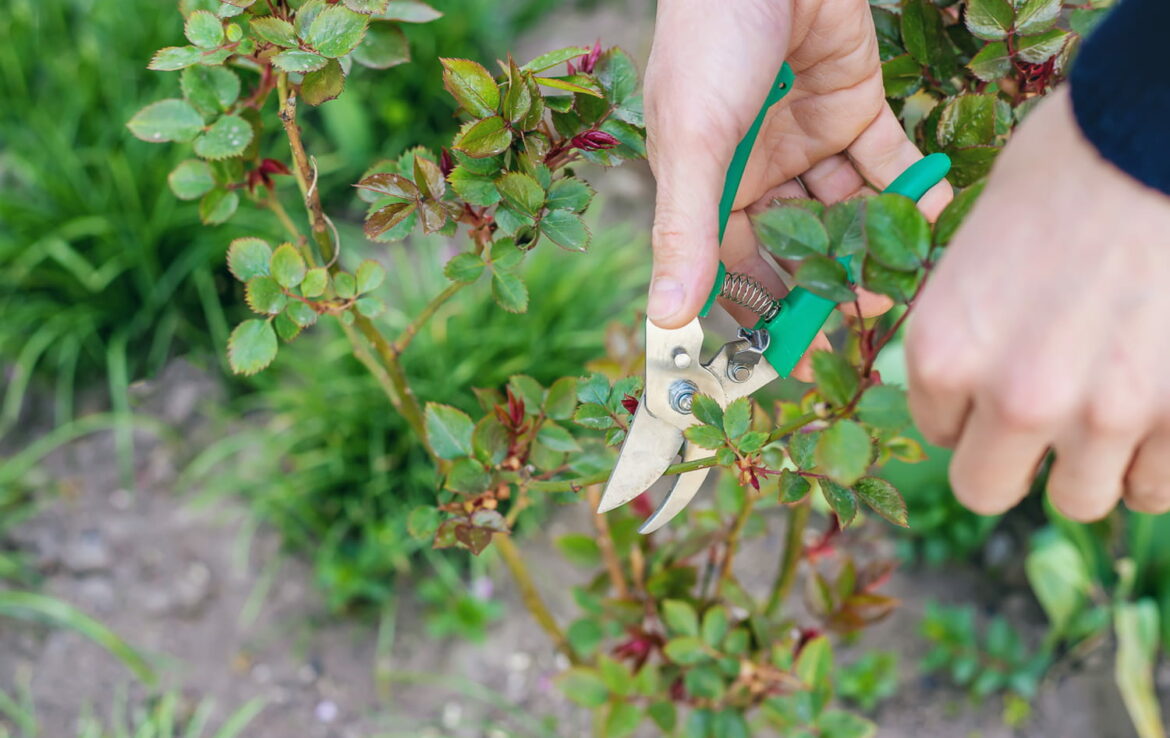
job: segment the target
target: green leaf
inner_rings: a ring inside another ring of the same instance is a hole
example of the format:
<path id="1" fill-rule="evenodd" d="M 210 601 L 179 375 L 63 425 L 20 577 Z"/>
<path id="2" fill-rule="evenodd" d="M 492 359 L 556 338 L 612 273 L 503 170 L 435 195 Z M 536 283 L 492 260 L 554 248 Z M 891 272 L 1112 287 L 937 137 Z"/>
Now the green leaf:
<path id="1" fill-rule="evenodd" d="M 127 126 L 137 138 L 150 142 L 183 142 L 190 141 L 203 130 L 203 118 L 195 108 L 184 100 L 168 99 L 153 103 L 141 109 L 128 121 Z"/>
<path id="2" fill-rule="evenodd" d="M 901 26 L 903 39 L 906 49 L 915 60 L 924 65 L 930 66 L 938 78 L 950 78 L 957 68 L 957 61 L 939 9 L 931 0 L 904 0 L 902 10 Z"/>
<path id="3" fill-rule="evenodd" d="M 435 162 L 425 156 L 417 155 L 413 161 L 413 167 L 414 181 L 423 197 L 427 199 L 438 200 L 442 198 L 446 190 L 446 183 L 441 170 Z"/>
<path id="4" fill-rule="evenodd" d="M 614 427 L 615 423 L 607 408 L 603 405 L 596 403 L 584 403 L 575 410 L 573 420 L 584 427 L 596 430 L 605 430 Z"/>
<path id="5" fill-rule="evenodd" d="M 668 658 L 676 663 L 683 665 L 694 665 L 710 659 L 710 654 L 704 642 L 697 636 L 684 636 L 670 639 L 665 645 L 663 651 Z"/>
<path id="6" fill-rule="evenodd" d="M 590 49 L 582 47 L 566 47 L 542 54 L 520 67 L 521 71 L 536 72 L 543 71 L 556 65 L 589 53 Z"/>
<path id="7" fill-rule="evenodd" d="M 868 199 L 865 206 L 865 229 L 868 252 L 877 261 L 887 268 L 902 271 L 915 271 L 928 254 L 930 242 L 930 226 L 913 201 L 903 196 L 894 194 L 883 194 Z"/>
<path id="8" fill-rule="evenodd" d="M 709 425 L 714 426 L 718 429 L 722 429 L 723 423 L 723 410 L 717 402 L 712 398 L 706 395 L 699 394 L 694 396 L 693 400 L 692 411 L 697 419 L 703 423 Z"/>
<path id="9" fill-rule="evenodd" d="M 527 288 L 520 277 L 510 272 L 495 270 L 492 274 L 492 291 L 494 299 L 504 310 L 514 313 L 524 313 L 527 309 L 529 297 Z"/>
<path id="10" fill-rule="evenodd" d="M 184 69 L 180 77 L 180 85 L 186 99 L 202 111 L 211 114 L 216 114 L 229 108 L 238 98 L 241 86 L 238 76 L 230 70 L 223 67 L 194 66 Z"/>
<path id="11" fill-rule="evenodd" d="M 509 67 L 507 76 L 508 82 L 508 89 L 503 99 L 503 114 L 509 121 L 515 124 L 519 123 L 528 115 L 532 105 L 532 94 L 526 79 L 512 60 L 509 60 Z"/>
<path id="12" fill-rule="evenodd" d="M 601 57 L 595 70 L 595 75 L 605 94 L 606 99 L 614 105 L 620 105 L 626 102 L 636 91 L 638 84 L 638 75 L 636 66 L 628 54 L 620 48 L 615 47 L 606 51 Z"/>
<path id="13" fill-rule="evenodd" d="M 685 725 L 683 734 L 684 738 L 715 738 L 712 725 L 714 716 L 711 710 L 706 708 L 692 709 L 688 717 Z M 804 738 L 804 736 L 792 736 L 787 738 Z"/>
<path id="14" fill-rule="evenodd" d="M 489 206 L 499 201 L 501 197 L 493 179 L 489 175 L 476 174 L 461 165 L 455 168 L 447 178 L 454 191 L 463 199 L 472 205 Z"/>
<path id="15" fill-rule="evenodd" d="M 554 540 L 554 544 L 563 557 L 573 565 L 588 569 L 594 569 L 600 566 L 602 560 L 599 546 L 594 538 L 582 533 L 568 533 Z"/>
<path id="16" fill-rule="evenodd" d="M 1010 53 L 1005 42 L 992 42 L 983 47 L 971 59 L 967 66 L 977 77 L 984 81 L 994 81 L 1004 77 L 1012 70 L 1012 62 Z"/>
<path id="17" fill-rule="evenodd" d="M 638 705 L 627 702 L 612 702 L 610 706 L 610 712 L 606 715 L 603 736 L 617 738 L 624 738 L 638 729 L 638 724 L 642 722 L 642 712 Z"/>
<path id="18" fill-rule="evenodd" d="M 386 69 L 411 61 L 409 43 L 403 30 L 397 24 L 384 22 L 375 22 L 370 25 L 361 43 L 352 53 L 352 59 L 365 67 L 377 69 Z"/>
<path id="19" fill-rule="evenodd" d="M 259 38 L 281 47 L 288 48 L 296 47 L 298 43 L 293 25 L 285 20 L 270 16 L 249 18 L 249 27 Z"/>
<path id="20" fill-rule="evenodd" d="M 871 722 L 857 715 L 840 710 L 827 710 L 817 718 L 816 725 L 820 738 L 872 738 L 877 732 L 876 726 Z"/>
<path id="21" fill-rule="evenodd" d="M 860 379 L 856 369 L 843 355 L 830 351 L 818 350 L 813 353 L 811 362 L 817 387 L 823 397 L 836 407 L 845 407 L 850 402 L 860 386 Z"/>
<path id="22" fill-rule="evenodd" d="M 677 722 L 677 711 L 673 702 L 666 700 L 659 700 L 651 703 L 647 709 L 647 713 L 658 728 L 665 734 L 672 734 Z"/>
<path id="23" fill-rule="evenodd" d="M 578 213 L 585 211 L 589 205 L 594 195 L 593 189 L 584 181 L 571 177 L 565 177 L 554 182 L 549 190 L 545 206 L 551 210 L 567 210 Z"/>
<path id="24" fill-rule="evenodd" d="M 853 492 L 849 489 L 838 484 L 830 479 L 819 479 L 818 483 L 826 501 L 839 518 L 842 527 L 848 526 L 856 516 L 857 510 L 857 502 Z"/>
<path id="25" fill-rule="evenodd" d="M 511 131 L 507 129 L 504 120 L 498 116 L 493 116 L 477 121 L 470 122 L 461 128 L 452 144 L 454 148 L 474 158 L 488 157 L 505 151 L 511 143 L 512 137 Z"/>
<path id="26" fill-rule="evenodd" d="M 722 738 L 751 738 L 751 733 L 746 718 L 740 709 L 733 707 L 726 707 L 714 715 L 712 735 Z M 831 738 L 827 734 L 824 738 Z"/>
<path id="27" fill-rule="evenodd" d="M 583 75 L 573 75 L 562 77 L 534 77 L 535 82 L 543 86 L 550 87 L 602 99 L 602 93 L 598 92 L 589 78 Z"/>
<path id="28" fill-rule="evenodd" d="M 845 267 L 837 261 L 826 256 L 815 255 L 804 259 L 798 268 L 794 276 L 799 285 L 818 295 L 836 302 L 850 302 L 856 300 L 856 294 L 851 288 Z"/>
<path id="29" fill-rule="evenodd" d="M 301 97 L 310 105 L 316 106 L 337 98 L 344 91 L 345 76 L 340 63 L 337 59 L 330 59 L 323 68 L 307 73 L 304 77 L 301 86 Z"/>
<path id="30" fill-rule="evenodd" d="M 183 47 L 169 47 L 161 49 L 156 52 L 147 68 L 156 71 L 176 71 L 202 62 L 204 58 L 204 52 L 197 47 L 191 46 Z"/>
<path id="31" fill-rule="evenodd" d="M 485 266 L 481 257 L 477 253 L 465 252 L 456 255 L 444 266 L 444 273 L 447 278 L 455 282 L 464 283 L 471 283 L 477 280 L 482 273 Z"/>
<path id="32" fill-rule="evenodd" d="M 310 72 L 324 67 L 328 61 L 325 57 L 312 52 L 297 50 L 288 50 L 280 53 L 272 58 L 272 63 L 281 70 L 288 72 Z"/>
<path id="33" fill-rule="evenodd" d="M 908 515 L 906 503 L 901 495 L 894 486 L 887 481 L 877 477 L 863 477 L 856 482 L 853 488 L 858 497 L 877 513 L 891 523 L 903 527 L 908 527 Z"/>
<path id="34" fill-rule="evenodd" d="M 379 263 L 370 259 L 366 259 L 359 264 L 355 274 L 356 286 L 356 290 L 359 294 L 369 292 L 381 286 L 385 278 L 386 274 L 385 268 Z"/>
<path id="35" fill-rule="evenodd" d="M 304 260 L 294 246 L 290 243 L 281 244 L 274 252 L 270 260 L 269 270 L 272 276 L 281 286 L 290 289 L 299 285 L 305 277 L 306 267 Z"/>
<path id="36" fill-rule="evenodd" d="M 761 431 L 750 431 L 743 434 L 736 443 L 737 448 L 744 453 L 757 453 L 768 441 L 768 433 Z"/>
<path id="37" fill-rule="evenodd" d="M 849 486 L 862 476 L 871 462 L 872 446 L 870 437 L 863 427 L 850 420 L 839 420 L 823 431 L 817 443 L 815 453 L 818 468 L 832 479 L 842 485 Z"/>
<path id="38" fill-rule="evenodd" d="M 271 324 L 265 320 L 254 319 L 245 321 L 236 327 L 229 338 L 228 347 L 228 357 L 233 373 L 244 375 L 255 374 L 269 365 L 276 356 L 278 346 L 276 336 Z"/>
<path id="39" fill-rule="evenodd" d="M 867 256 L 863 264 L 863 276 L 862 283 L 865 288 L 876 293 L 887 295 L 899 303 L 907 303 L 916 292 L 921 278 L 921 272 L 910 272 L 891 270 L 881 265 L 871 256 Z"/>
<path id="40" fill-rule="evenodd" d="M 978 38 L 995 41 L 1004 39 L 1012 29 L 1014 21 L 1014 10 L 1009 0 L 970 0 L 966 6 L 965 21 L 968 29 Z"/>
<path id="41" fill-rule="evenodd" d="M 713 649 L 718 649 L 726 636 L 730 626 L 729 619 L 726 609 L 718 604 L 708 609 L 704 614 L 701 627 L 701 635 L 704 641 Z"/>
<path id="42" fill-rule="evenodd" d="M 883 83 L 888 97 L 899 98 L 909 97 L 921 88 L 924 81 L 923 68 L 921 64 L 907 53 L 894 57 L 882 63 Z"/>
<path id="43" fill-rule="evenodd" d="M 561 452 L 578 452 L 582 448 L 566 429 L 552 421 L 546 421 L 541 426 L 537 434 L 537 440 L 551 450 Z"/>
<path id="44" fill-rule="evenodd" d="M 497 179 L 495 185 L 505 201 L 515 209 L 529 215 L 535 215 L 541 208 L 544 202 L 544 191 L 536 180 L 528 175 L 518 172 L 509 172 Z"/>
<path id="45" fill-rule="evenodd" d="M 724 411 L 722 426 L 728 437 L 734 439 L 740 437 L 749 429 L 751 420 L 751 407 L 749 398 L 742 397 L 730 403 Z"/>
<path id="46" fill-rule="evenodd" d="M 751 217 L 754 230 L 761 243 L 776 255 L 782 258 L 803 258 L 811 255 L 828 253 L 829 239 L 824 227 L 817 217 L 802 207 L 782 206 L 769 209 Z"/>
<path id="47" fill-rule="evenodd" d="M 571 418 L 576 406 L 577 379 L 573 377 L 562 377 L 553 383 L 549 388 L 543 404 L 543 410 L 548 417 L 557 420 L 563 420 Z"/>
<path id="48" fill-rule="evenodd" d="M 829 683 L 832 671 L 832 649 L 829 640 L 826 636 L 818 636 L 808 641 L 801 649 L 795 664 L 795 675 L 807 686 L 812 690 L 816 690 Z"/>
<path id="49" fill-rule="evenodd" d="M 262 239 L 251 237 L 244 237 L 233 240 L 229 247 L 227 255 L 228 268 L 235 278 L 243 283 L 259 276 L 267 276 L 269 272 L 269 263 L 272 253 L 270 246 Z"/>
<path id="50" fill-rule="evenodd" d="M 367 218 L 364 229 L 365 234 L 370 238 L 374 238 L 390 231 L 406 223 L 407 219 L 416 212 L 418 203 L 414 201 L 408 202 L 393 202 L 371 213 Z"/>
<path id="51" fill-rule="evenodd" d="M 356 300 L 354 306 L 361 315 L 372 318 L 377 316 L 385 311 L 385 305 L 381 299 L 371 296 L 362 296 Z"/>
<path id="52" fill-rule="evenodd" d="M 1058 20 L 1062 5 L 1062 0 L 1026 0 L 1018 5 L 1015 23 L 1015 30 L 1017 34 L 1026 35 L 1039 33 L 1048 29 Z"/>
<path id="53" fill-rule="evenodd" d="M 859 198 L 835 203 L 826 209 L 823 216 L 823 223 L 829 238 L 829 252 L 835 256 L 846 256 L 859 252 L 865 248 L 863 203 Z"/>
<path id="54" fill-rule="evenodd" d="M 600 675 L 612 694 L 622 697 L 627 697 L 632 694 L 634 685 L 633 675 L 627 666 L 605 654 L 600 654 L 597 660 Z"/>
<path id="55" fill-rule="evenodd" d="M 425 541 L 432 539 L 442 520 L 440 511 L 435 507 L 428 505 L 421 505 L 412 509 L 407 518 L 407 531 L 412 538 Z"/>
<path id="56" fill-rule="evenodd" d="M 698 616 L 694 609 L 687 601 L 672 599 L 663 601 L 661 608 L 661 613 L 663 620 L 671 635 L 680 636 L 698 636 L 700 632 Z"/>
<path id="57" fill-rule="evenodd" d="M 784 504 L 792 504 L 803 500 L 809 492 L 811 486 L 808 480 L 799 474 L 789 469 L 784 469 L 779 476 L 779 501 Z"/>
<path id="58" fill-rule="evenodd" d="M 1154 675 L 1158 649 L 1159 609 L 1152 599 L 1147 598 L 1139 601 L 1118 603 L 1114 608 L 1114 621 L 1117 638 L 1117 651 L 1114 676 L 1131 721 L 1141 738 L 1160 738 L 1165 735 L 1160 705 L 1155 688 Z"/>
<path id="59" fill-rule="evenodd" d="M 985 183 L 981 182 L 961 190 L 944 209 L 937 219 L 934 229 L 934 243 L 938 246 L 946 246 L 951 240 L 983 191 Z"/>
<path id="60" fill-rule="evenodd" d="M 308 269 L 300 286 L 302 295 L 306 297 L 317 297 L 323 294 L 327 288 L 329 280 L 327 270 L 323 267 L 315 267 L 317 268 Z"/>
<path id="61" fill-rule="evenodd" d="M 189 159 L 180 163 L 168 176 L 168 185 L 177 198 L 184 200 L 191 200 L 199 198 L 214 187 L 215 183 L 210 166 L 205 162 L 193 159 Z"/>
<path id="62" fill-rule="evenodd" d="M 249 307 L 256 313 L 274 315 L 282 311 L 288 301 L 280 286 L 273 278 L 266 276 L 259 276 L 251 279 L 246 283 L 245 299 Z"/>
<path id="63" fill-rule="evenodd" d="M 1069 26 L 1076 34 L 1084 38 L 1090 35 L 1101 21 L 1108 15 L 1110 9 L 1109 7 L 1086 9 L 1082 8 L 1072 10 L 1069 17 Z"/>
<path id="64" fill-rule="evenodd" d="M 590 233 L 584 224 L 580 217 L 567 210 L 550 210 L 540 220 L 539 229 L 542 234 L 558 246 L 569 251 L 583 252 L 587 250 L 591 237 Z"/>
<path id="65" fill-rule="evenodd" d="M 726 444 L 726 439 L 722 430 L 718 427 L 706 425 L 695 425 L 688 428 L 684 431 L 684 435 L 687 440 L 703 448 L 714 450 L 722 447 Z"/>
<path id="66" fill-rule="evenodd" d="M 890 385 L 876 385 L 866 389 L 857 406 L 857 415 L 861 421 L 876 428 L 895 430 L 899 430 L 909 425 L 911 421 L 905 391 L 899 387 Z"/>
<path id="67" fill-rule="evenodd" d="M 221 45 L 224 41 L 224 32 L 221 19 L 207 10 L 198 10 L 189 14 L 186 20 L 184 31 L 187 38 L 195 46 L 207 49 L 212 49 Z"/>
<path id="68" fill-rule="evenodd" d="M 939 118 L 936 136 L 940 146 L 953 146 L 962 147 L 991 143 L 995 137 L 996 99 L 994 95 L 986 94 L 964 94 L 951 99 L 944 104 Z"/>
<path id="69" fill-rule="evenodd" d="M 289 300 L 287 307 L 285 309 L 284 314 L 299 327 L 307 327 L 316 323 L 318 319 L 318 314 L 314 309 L 305 303 L 298 300 Z"/>
<path id="70" fill-rule="evenodd" d="M 354 50 L 362 40 L 366 29 L 368 18 L 364 15 L 356 13 L 341 5 L 331 5 L 320 11 L 312 21 L 303 37 L 305 42 L 323 56 L 333 58 L 344 56 Z"/>
<path id="71" fill-rule="evenodd" d="M 204 195 L 199 204 L 199 213 L 201 221 L 206 225 L 215 225 L 225 222 L 236 212 L 239 202 L 239 197 L 237 192 L 216 187 Z"/>
<path id="72" fill-rule="evenodd" d="M 687 695 L 702 699 L 718 700 L 722 698 L 726 690 L 725 679 L 715 664 L 706 664 L 687 670 L 684 674 L 684 685 Z"/>
<path id="73" fill-rule="evenodd" d="M 344 0 L 345 6 L 357 13 L 361 13 L 367 15 L 379 14 L 385 12 L 390 0 Z"/>
<path id="74" fill-rule="evenodd" d="M 441 18 L 443 14 L 420 0 L 390 0 L 386 9 L 378 18 L 382 19 L 411 23 L 426 23 Z"/>
<path id="75" fill-rule="evenodd" d="M 453 407 L 428 401 L 425 412 L 425 424 L 428 443 L 437 456 L 444 459 L 453 459 L 470 455 L 472 451 L 472 436 L 474 425 L 466 413 Z"/>
<path id="76" fill-rule="evenodd" d="M 1017 37 L 1017 55 L 1021 60 L 1036 64 L 1043 63 L 1061 51 L 1072 36 L 1068 32 L 1058 29 L 1051 30 L 1035 35 Z"/>
<path id="77" fill-rule="evenodd" d="M 499 88 L 491 74 L 480 64 L 471 59 L 439 58 L 443 68 L 443 85 L 462 108 L 476 118 L 486 118 L 495 114 L 500 106 Z"/>
<path id="78" fill-rule="evenodd" d="M 1080 552 L 1069 540 L 1052 530 L 1043 530 L 1033 537 L 1029 552 L 1025 560 L 1025 572 L 1030 585 L 1049 620 L 1054 637 L 1066 633 L 1075 616 L 1083 610 L 1093 587 L 1093 578 Z"/>
<path id="79" fill-rule="evenodd" d="M 194 142 L 194 152 L 202 158 L 217 160 L 239 155 L 244 151 L 253 139 L 253 127 L 239 115 L 223 115 Z"/>
<path id="80" fill-rule="evenodd" d="M 569 669 L 559 675 L 555 680 L 560 688 L 570 700 L 584 707 L 597 707 L 605 703 L 609 697 L 609 691 L 596 670 L 582 666 L 577 666 Z"/>
<path id="81" fill-rule="evenodd" d="M 966 187 L 986 176 L 1002 147 L 992 145 L 986 146 L 973 146 L 947 150 L 952 162 L 952 168 L 948 178 L 956 187 Z"/>

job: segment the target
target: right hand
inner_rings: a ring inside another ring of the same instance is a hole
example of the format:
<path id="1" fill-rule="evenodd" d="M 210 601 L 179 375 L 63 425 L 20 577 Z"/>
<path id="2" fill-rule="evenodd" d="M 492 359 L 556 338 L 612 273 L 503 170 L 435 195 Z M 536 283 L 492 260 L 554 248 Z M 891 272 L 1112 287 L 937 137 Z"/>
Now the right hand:
<path id="1" fill-rule="evenodd" d="M 880 190 L 921 157 L 885 101 L 875 31 L 867 0 L 751 0 L 717 5 L 697 0 L 660 0 L 645 86 L 649 160 L 658 184 L 653 232 L 654 267 L 647 316 L 661 328 L 678 328 L 695 317 L 708 296 L 720 257 L 729 271 L 748 273 L 780 296 L 787 290 L 760 254 L 745 210 L 778 197 L 813 197 L 828 204 L 865 193 L 870 185 Z M 721 253 L 718 238 L 718 205 L 726 171 L 739 140 L 746 133 L 785 58 L 796 73 L 795 87 L 768 114 L 739 188 Z M 941 182 L 920 201 L 920 207 L 932 220 L 951 198 L 949 185 Z M 880 312 L 885 306 L 880 298 L 862 299 L 863 314 Z"/>

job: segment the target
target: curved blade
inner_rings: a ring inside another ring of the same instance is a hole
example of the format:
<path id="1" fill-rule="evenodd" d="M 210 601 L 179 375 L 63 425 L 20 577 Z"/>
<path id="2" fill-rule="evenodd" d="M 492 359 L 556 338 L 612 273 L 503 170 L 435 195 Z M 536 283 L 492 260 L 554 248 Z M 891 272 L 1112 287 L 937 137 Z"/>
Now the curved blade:
<path id="1" fill-rule="evenodd" d="M 604 513 L 629 502 L 647 489 L 659 479 L 678 453 L 683 440 L 683 431 L 649 413 L 643 401 L 637 410 L 615 467 L 599 503 L 597 512 Z"/>
<path id="2" fill-rule="evenodd" d="M 698 492 L 708 475 L 709 468 L 702 468 L 678 475 L 675 484 L 652 515 L 646 519 L 639 529 L 640 533 L 647 534 L 655 531 L 663 526 L 685 508 Z M 710 455 L 711 451 L 688 442 L 684 451 L 684 461 L 691 461 Z"/>

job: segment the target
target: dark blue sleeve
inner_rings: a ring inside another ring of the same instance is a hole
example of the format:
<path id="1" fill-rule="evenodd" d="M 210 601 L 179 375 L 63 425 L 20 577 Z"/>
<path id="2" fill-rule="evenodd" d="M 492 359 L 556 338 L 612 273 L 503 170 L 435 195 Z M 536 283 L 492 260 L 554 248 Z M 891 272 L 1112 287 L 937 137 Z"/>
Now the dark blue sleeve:
<path id="1" fill-rule="evenodd" d="M 1105 158 L 1147 186 L 1170 194 L 1170 71 L 1168 67 L 1167 36 L 1170 32 L 1170 0 L 1123 0 L 1084 42 L 1070 75 L 1072 104 L 1076 119 L 1087 138 Z"/>

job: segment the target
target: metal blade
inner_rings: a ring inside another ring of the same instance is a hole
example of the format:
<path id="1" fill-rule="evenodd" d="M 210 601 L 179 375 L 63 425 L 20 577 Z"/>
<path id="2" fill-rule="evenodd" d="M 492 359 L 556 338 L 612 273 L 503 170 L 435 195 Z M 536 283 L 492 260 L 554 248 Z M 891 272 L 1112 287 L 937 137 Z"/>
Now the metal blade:
<path id="1" fill-rule="evenodd" d="M 683 440 L 682 431 L 670 424 L 652 415 L 643 401 L 636 412 L 615 468 L 609 479 L 598 506 L 598 513 L 607 512 L 628 502 L 643 492 L 659 479 L 678 453 Z"/>
<path id="2" fill-rule="evenodd" d="M 646 534 L 651 533 L 663 526 L 685 508 L 698 492 L 708 475 L 709 468 L 702 468 L 678 475 L 675 484 L 652 515 L 646 519 L 639 529 L 639 533 Z M 691 443 L 687 443 L 684 452 L 684 461 L 692 461 L 710 455 L 710 451 Z"/>

